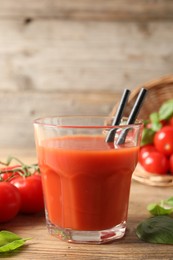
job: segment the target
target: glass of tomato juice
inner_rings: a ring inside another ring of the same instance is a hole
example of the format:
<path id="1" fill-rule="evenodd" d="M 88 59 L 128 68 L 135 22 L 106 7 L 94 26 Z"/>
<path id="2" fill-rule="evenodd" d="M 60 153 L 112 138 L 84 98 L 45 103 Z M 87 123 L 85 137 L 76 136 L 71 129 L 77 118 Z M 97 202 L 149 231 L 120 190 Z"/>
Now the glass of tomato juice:
<path id="1" fill-rule="evenodd" d="M 77 243 L 91 243 L 100 244 L 124 237 L 126 227 L 131 179 L 132 174 L 138 161 L 138 154 L 142 129 L 142 122 L 138 121 L 131 125 L 126 126 L 126 118 L 122 119 L 121 125 L 116 126 L 112 126 L 111 123 L 113 119 L 109 117 L 97 116 L 62 116 L 58 117 L 53 117 L 37 119 L 34 121 L 35 139 L 39 166 L 41 172 L 44 196 L 46 221 L 49 232 L 62 240 Z M 125 140 L 122 144 L 117 144 L 117 139 L 122 131 L 128 127 Z M 113 142 L 106 142 L 106 137 L 109 132 L 114 130 L 115 134 Z"/>

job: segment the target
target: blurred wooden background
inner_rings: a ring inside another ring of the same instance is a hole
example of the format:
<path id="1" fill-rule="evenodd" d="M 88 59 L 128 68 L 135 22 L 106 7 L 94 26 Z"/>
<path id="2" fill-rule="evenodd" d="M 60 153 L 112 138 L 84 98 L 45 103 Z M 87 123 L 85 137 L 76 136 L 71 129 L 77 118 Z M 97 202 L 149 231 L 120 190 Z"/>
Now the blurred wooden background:
<path id="1" fill-rule="evenodd" d="M 132 89 L 145 82 L 173 72 L 173 0 L 167 0 L 49 0 L 0 0 L 0 123 L 0 149 L 7 148 L 34 148 L 34 142 L 32 122 L 34 118 L 50 115 L 75 114 L 108 114 L 117 101 L 124 88 Z"/>

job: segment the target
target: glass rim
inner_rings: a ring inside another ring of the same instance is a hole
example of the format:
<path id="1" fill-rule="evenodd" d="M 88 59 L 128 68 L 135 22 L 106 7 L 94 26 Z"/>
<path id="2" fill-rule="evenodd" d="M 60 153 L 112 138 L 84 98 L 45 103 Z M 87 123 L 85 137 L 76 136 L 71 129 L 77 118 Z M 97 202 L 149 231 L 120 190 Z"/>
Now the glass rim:
<path id="1" fill-rule="evenodd" d="M 118 125 L 104 124 L 104 122 L 111 122 L 112 119 L 113 121 L 114 116 L 96 115 L 63 115 L 58 116 L 50 116 L 37 118 L 33 120 L 33 124 L 35 125 L 39 125 L 45 127 L 49 127 L 68 128 L 111 128 L 116 128 L 134 126 L 139 126 L 143 125 L 143 120 L 141 119 L 137 119 L 136 118 L 135 123 L 129 124 L 120 124 Z M 86 124 L 86 122 L 82 124 L 68 123 L 70 124 L 62 124 L 47 122 L 45 121 L 56 119 L 81 119 L 81 121 L 87 119 L 103 119 L 103 123 L 102 125 L 94 124 Z M 121 122 L 123 122 L 127 121 L 128 117 L 123 116 L 121 120 L 125 120 Z"/>

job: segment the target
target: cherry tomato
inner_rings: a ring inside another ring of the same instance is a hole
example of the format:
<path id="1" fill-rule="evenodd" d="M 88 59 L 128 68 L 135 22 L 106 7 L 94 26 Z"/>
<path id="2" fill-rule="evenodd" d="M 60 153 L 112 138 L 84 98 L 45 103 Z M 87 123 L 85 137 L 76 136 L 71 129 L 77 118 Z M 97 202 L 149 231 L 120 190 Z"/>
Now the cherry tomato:
<path id="1" fill-rule="evenodd" d="M 17 188 L 10 183 L 8 182 L 0 182 L 0 222 L 6 222 L 14 218 L 18 213 L 20 209 L 21 203 L 21 197 L 19 192 Z"/>
<path id="2" fill-rule="evenodd" d="M 21 207 L 20 212 L 25 213 L 35 213 L 40 211 L 44 209 L 44 204 L 42 187 L 41 176 L 37 174 L 32 175 L 27 177 L 22 177 L 22 176 L 15 178 L 11 181 L 12 184 L 17 187 L 20 193 L 21 197 Z"/>
<path id="3" fill-rule="evenodd" d="M 5 172 L 7 173 L 2 173 L 1 176 L 2 180 L 5 181 L 10 181 L 15 178 L 20 176 L 21 175 L 17 172 L 11 173 L 13 172 Z"/>
<path id="4" fill-rule="evenodd" d="M 171 126 L 165 126 L 162 128 L 155 134 L 154 139 L 154 144 L 157 150 L 165 154 L 166 155 L 171 155 L 173 152 L 173 127 Z"/>
<path id="5" fill-rule="evenodd" d="M 143 164 L 142 165 L 147 172 L 161 174 L 167 174 L 169 167 L 169 161 L 165 155 L 159 152 L 154 151 L 156 152 L 152 152 L 143 160 Z"/>
<path id="6" fill-rule="evenodd" d="M 168 125 L 168 121 L 166 120 L 161 120 L 160 122 L 162 126 L 162 127 Z"/>
<path id="7" fill-rule="evenodd" d="M 169 125 L 173 126 L 173 118 L 172 116 L 169 120 Z"/>
<path id="8" fill-rule="evenodd" d="M 173 154 L 172 154 L 169 159 L 169 170 L 172 175 L 173 173 Z"/>
<path id="9" fill-rule="evenodd" d="M 143 160 L 152 152 L 157 151 L 154 145 L 148 144 L 150 145 L 146 145 L 142 147 L 141 148 L 139 154 L 139 161 L 142 165 L 143 164 Z"/>

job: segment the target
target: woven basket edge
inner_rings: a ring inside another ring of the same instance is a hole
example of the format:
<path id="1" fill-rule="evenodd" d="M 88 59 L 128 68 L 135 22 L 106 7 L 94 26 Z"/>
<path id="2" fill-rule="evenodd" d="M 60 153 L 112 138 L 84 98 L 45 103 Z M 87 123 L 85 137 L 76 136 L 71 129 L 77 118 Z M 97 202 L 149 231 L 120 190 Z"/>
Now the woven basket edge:
<path id="1" fill-rule="evenodd" d="M 163 85 L 166 85 L 173 84 L 173 75 L 165 75 L 167 76 L 163 76 L 157 79 L 148 81 L 146 83 L 138 85 L 138 86 L 134 88 L 130 96 L 129 101 L 133 99 L 139 92 L 142 87 L 147 89 L 148 90 L 153 88 L 157 86 L 160 87 Z"/>

